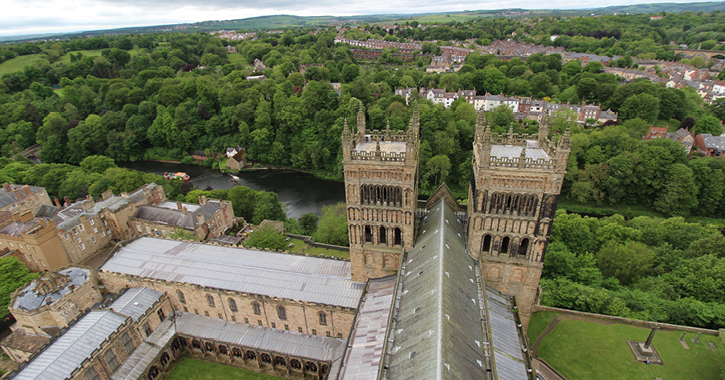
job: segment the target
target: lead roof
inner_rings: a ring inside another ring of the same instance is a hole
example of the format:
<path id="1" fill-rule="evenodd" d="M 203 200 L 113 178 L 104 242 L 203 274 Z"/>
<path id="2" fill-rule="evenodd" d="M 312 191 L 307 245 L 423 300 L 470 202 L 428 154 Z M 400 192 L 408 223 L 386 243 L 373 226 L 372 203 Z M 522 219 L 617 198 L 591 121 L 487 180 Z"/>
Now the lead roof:
<path id="1" fill-rule="evenodd" d="M 102 266 L 100 270 L 169 281 L 182 282 L 221 289 L 351 308 L 356 308 L 365 284 L 352 281 L 350 277 L 350 262 L 240 248 L 236 248 L 145 237 L 142 237 L 122 247 Z"/>

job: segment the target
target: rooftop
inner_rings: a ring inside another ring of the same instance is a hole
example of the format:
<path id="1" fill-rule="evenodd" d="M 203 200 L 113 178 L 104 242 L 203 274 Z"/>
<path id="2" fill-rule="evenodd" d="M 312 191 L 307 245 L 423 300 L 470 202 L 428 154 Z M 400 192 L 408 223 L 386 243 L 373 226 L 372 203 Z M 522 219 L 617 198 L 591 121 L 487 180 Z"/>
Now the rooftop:
<path id="1" fill-rule="evenodd" d="M 517 158 L 521 156 L 521 153 L 524 148 L 523 146 L 511 145 L 492 145 L 490 155 L 493 157 Z M 531 140 L 527 140 L 528 146 L 525 151 L 525 156 L 526 158 L 535 160 L 542 159 L 549 161 L 550 157 L 545 150 L 538 146 L 538 141 Z"/>
<path id="2" fill-rule="evenodd" d="M 146 338 L 142 344 L 140 344 L 123 364 L 112 376 L 112 380 L 136 380 L 142 377 L 144 373 L 168 342 L 176 335 L 176 331 L 174 321 L 170 315 L 155 329 L 151 335 Z"/>
<path id="3" fill-rule="evenodd" d="M 3 186 L 0 186 L 0 208 L 5 207 L 13 203 L 25 198 L 27 196 L 22 189 L 25 185 L 9 184 L 9 190 Z M 45 190 L 42 187 L 28 186 L 31 194 Z"/>
<path id="4" fill-rule="evenodd" d="M 215 288 L 351 308 L 356 308 L 365 284 L 352 281 L 350 277 L 350 262 L 248 249 L 219 246 L 146 237 L 142 237 L 122 247 L 102 266 L 101 270 L 169 281 L 182 282 Z"/>
<path id="5" fill-rule="evenodd" d="M 60 299 L 66 294 L 73 291 L 75 287 L 83 285 L 87 280 L 90 274 L 90 270 L 76 267 L 72 267 L 56 272 L 52 272 L 46 273 L 41 277 L 32 281 L 30 285 L 20 291 L 15 299 L 12 307 L 17 309 L 28 310 L 34 310 L 45 304 L 48 305 L 53 303 Z M 43 289 L 36 289 L 36 285 L 40 284 L 42 288 L 45 279 L 52 283 L 53 291 L 49 292 Z"/>
<path id="6" fill-rule="evenodd" d="M 187 313 L 181 313 L 176 319 L 176 330 L 178 334 L 186 335 L 246 347 L 256 348 L 265 351 L 271 351 L 291 356 L 323 361 L 337 361 L 341 359 L 346 345 L 345 340 L 305 334 L 277 329 L 229 321 Z"/>
<path id="7" fill-rule="evenodd" d="M 100 348 L 104 341 L 115 331 L 124 325 L 126 318 L 108 310 L 92 310 L 80 319 L 17 373 L 13 378 L 18 380 L 45 379 L 68 379 L 73 371 L 96 350 Z"/>
<path id="8" fill-rule="evenodd" d="M 360 152 L 376 152 L 378 144 L 379 144 L 381 152 L 388 153 L 404 153 L 406 150 L 406 142 L 390 141 L 379 141 L 381 142 L 371 141 L 367 142 L 362 140 L 362 142 L 358 142 L 356 148 L 355 146 L 355 151 Z"/>
<path id="9" fill-rule="evenodd" d="M 180 205 L 187 208 L 187 213 L 178 208 L 177 202 L 166 202 L 157 206 L 143 206 L 139 207 L 134 217 L 140 219 L 171 226 L 177 226 L 185 229 L 192 230 L 196 229 L 199 224 L 197 219 L 197 215 L 202 214 L 205 221 L 214 215 L 221 207 L 219 202 L 210 201 L 202 205 L 187 204 L 185 203 Z"/>
<path id="10" fill-rule="evenodd" d="M 143 315 L 162 297 L 163 293 L 144 287 L 137 288 L 132 288 L 127 290 L 108 307 L 119 314 L 132 317 L 134 321 L 138 321 L 139 317 Z"/>
<path id="11" fill-rule="evenodd" d="M 346 355 L 344 365 L 340 379 L 360 380 L 369 379 L 376 379 L 382 360 L 391 307 L 395 292 L 396 276 L 390 276 L 371 280 L 365 298 L 359 311 Z"/>
<path id="12" fill-rule="evenodd" d="M 29 353 L 35 353 L 51 340 L 50 336 L 39 334 L 30 334 L 21 329 L 18 329 L 14 331 L 3 340 L 1 344 L 3 346 Z"/>

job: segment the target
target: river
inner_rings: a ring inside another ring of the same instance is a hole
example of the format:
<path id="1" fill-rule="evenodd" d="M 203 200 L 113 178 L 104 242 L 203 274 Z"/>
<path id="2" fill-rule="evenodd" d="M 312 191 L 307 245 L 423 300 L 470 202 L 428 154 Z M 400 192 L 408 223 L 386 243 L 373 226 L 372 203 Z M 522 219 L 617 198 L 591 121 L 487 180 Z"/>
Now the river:
<path id="1" fill-rule="evenodd" d="M 287 217 L 298 218 L 309 211 L 321 216 L 321 206 L 345 202 L 344 183 L 319 179 L 310 174 L 287 170 L 264 170 L 260 171 L 241 172 L 237 175 L 241 180 L 240 185 L 246 186 L 254 190 L 264 190 L 277 193 L 280 201 L 284 203 L 284 207 Z M 148 161 L 118 163 L 119 166 L 154 174 L 162 175 L 166 172 L 185 172 L 191 176 L 191 181 L 198 189 L 204 189 L 210 186 L 215 189 L 230 189 L 236 185 L 230 182 L 230 176 L 210 168 L 193 165 Z"/>

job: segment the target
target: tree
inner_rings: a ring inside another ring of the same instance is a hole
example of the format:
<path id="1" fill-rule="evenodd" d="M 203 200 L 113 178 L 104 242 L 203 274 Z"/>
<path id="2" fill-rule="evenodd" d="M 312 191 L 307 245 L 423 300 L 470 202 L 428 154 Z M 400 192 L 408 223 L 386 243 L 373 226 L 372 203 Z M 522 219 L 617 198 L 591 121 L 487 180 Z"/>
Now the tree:
<path id="1" fill-rule="evenodd" d="M 500 94 L 504 91 L 506 84 L 506 79 L 503 73 L 496 68 L 492 67 L 485 70 L 484 75 L 484 90 L 492 94 Z"/>
<path id="2" fill-rule="evenodd" d="M 29 282 L 38 277 L 38 273 L 31 273 L 26 266 L 14 257 L 7 257 L 3 258 L 0 258 L 0 317 L 4 318 L 9 313 L 8 308 L 10 301 L 10 295 L 14 292 L 21 286 Z"/>
<path id="3" fill-rule="evenodd" d="M 646 274 L 654 264 L 655 252 L 645 245 L 639 242 L 630 241 L 623 245 L 616 242 L 609 242 L 603 247 L 596 256 L 597 265 L 604 276 L 617 278 L 622 284 L 627 285 L 631 284 L 635 282 Z"/>
<path id="4" fill-rule="evenodd" d="M 252 220 L 252 224 L 259 224 L 265 219 L 270 220 L 285 221 L 286 216 L 281 204 L 278 200 L 278 196 L 276 193 L 265 191 L 257 192 L 256 202 L 253 213 Z"/>
<path id="5" fill-rule="evenodd" d="M 723 127 L 721 121 L 717 118 L 713 116 L 704 116 L 699 118 L 698 118 L 694 125 L 694 132 L 697 136 L 697 134 L 708 133 L 714 136 L 720 136 L 723 131 Z"/>
<path id="6" fill-rule="evenodd" d="M 303 235 L 312 236 L 316 230 L 318 225 L 319 217 L 314 214 L 310 212 L 303 215 L 300 219 L 300 226 L 302 230 Z"/>
<path id="7" fill-rule="evenodd" d="M 322 243 L 343 246 L 349 246 L 349 239 L 347 225 L 347 215 L 346 204 L 342 202 L 337 204 L 328 206 L 323 206 L 322 213 L 316 232 L 312 236 L 313 240 L 317 242 Z"/>
<path id="8" fill-rule="evenodd" d="M 657 120 L 659 113 L 660 103 L 659 99 L 654 96 L 647 93 L 642 93 L 640 94 L 631 96 L 625 100 L 620 111 L 620 116 L 622 120 L 627 120 L 637 118 L 644 120 L 647 122 L 652 123 Z"/>
<path id="9" fill-rule="evenodd" d="M 451 165 L 450 158 L 446 155 L 438 155 L 431 158 L 425 165 L 426 169 L 426 173 L 425 175 L 427 180 L 433 177 L 433 184 L 435 188 L 440 182 L 444 182 L 450 173 Z"/>
<path id="10" fill-rule="evenodd" d="M 669 168 L 668 179 L 661 194 L 654 203 L 655 208 L 659 211 L 665 214 L 675 216 L 688 216 L 698 203 L 697 198 L 697 187 L 695 186 L 693 173 L 691 169 L 683 164 L 674 164 Z"/>
<path id="11" fill-rule="evenodd" d="M 244 245 L 250 247 L 273 249 L 278 250 L 282 250 L 286 248 L 287 244 L 285 240 L 285 236 L 278 230 L 271 225 L 267 224 L 264 228 L 259 228 L 252 232 L 244 242 Z"/>

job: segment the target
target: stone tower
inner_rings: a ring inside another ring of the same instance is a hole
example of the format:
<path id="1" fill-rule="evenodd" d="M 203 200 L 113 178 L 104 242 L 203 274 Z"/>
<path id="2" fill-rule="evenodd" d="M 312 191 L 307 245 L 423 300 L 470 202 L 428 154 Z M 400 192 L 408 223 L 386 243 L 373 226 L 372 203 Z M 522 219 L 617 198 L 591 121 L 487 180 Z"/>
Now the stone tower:
<path id="1" fill-rule="evenodd" d="M 485 283 L 505 293 L 516 296 L 522 322 L 526 327 L 536 298 L 549 235 L 571 148 L 569 127 L 556 144 L 548 139 L 550 124 L 547 118 L 543 120 L 538 135 L 515 134 L 511 127 L 508 133 L 499 135 L 492 134 L 482 111 L 478 117 L 473 150 L 472 175 L 469 193 L 468 212 L 469 217 L 468 236 L 468 252 L 480 261 Z"/>
<path id="2" fill-rule="evenodd" d="M 365 131 L 365 115 L 361 104 L 357 119 L 357 133 L 351 133 L 346 119 L 342 135 L 343 160 L 345 183 L 352 277 L 356 281 L 364 281 L 369 278 L 380 277 L 396 273 L 402 253 L 414 246 L 414 222 L 417 203 L 417 183 L 419 139 L 419 118 L 416 106 L 407 131 L 391 131 L 389 126 L 383 131 Z"/>

